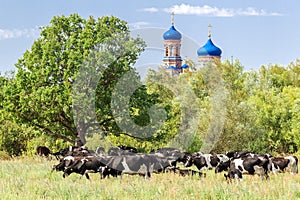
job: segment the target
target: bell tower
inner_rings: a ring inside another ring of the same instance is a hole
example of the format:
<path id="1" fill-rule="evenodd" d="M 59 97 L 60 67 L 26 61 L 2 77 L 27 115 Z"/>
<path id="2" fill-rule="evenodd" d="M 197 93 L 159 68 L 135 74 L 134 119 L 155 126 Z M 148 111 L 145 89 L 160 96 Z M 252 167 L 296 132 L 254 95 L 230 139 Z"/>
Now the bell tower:
<path id="1" fill-rule="evenodd" d="M 172 12 L 171 15 L 171 25 L 170 29 L 163 34 L 164 44 L 164 53 L 163 62 L 167 69 L 168 69 L 172 70 L 172 74 L 182 73 L 182 67 L 181 69 L 182 63 L 182 59 L 180 54 L 181 44 L 181 37 L 182 39 L 181 33 L 176 30 L 174 24 L 174 12 Z"/>

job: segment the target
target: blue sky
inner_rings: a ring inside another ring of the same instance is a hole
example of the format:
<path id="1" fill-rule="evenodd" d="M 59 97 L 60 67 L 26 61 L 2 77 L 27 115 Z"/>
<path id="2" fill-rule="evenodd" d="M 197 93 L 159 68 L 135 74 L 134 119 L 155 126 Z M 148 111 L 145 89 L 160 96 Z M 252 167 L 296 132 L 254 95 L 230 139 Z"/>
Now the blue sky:
<path id="1" fill-rule="evenodd" d="M 82 17 L 86 18 L 91 15 L 95 17 L 100 17 L 106 15 L 112 15 L 127 21 L 131 29 L 152 27 L 161 28 L 167 30 L 170 26 L 171 19 L 170 14 L 171 10 L 175 12 L 175 27 L 184 35 L 190 38 L 200 46 L 204 45 L 207 40 L 207 28 L 208 24 L 212 24 L 212 39 L 214 43 L 222 49 L 222 60 L 239 59 L 246 70 L 253 69 L 258 69 L 261 65 L 276 64 L 286 65 L 300 57 L 300 28 L 299 24 L 300 14 L 300 6 L 299 1 L 293 0 L 195 0 L 184 1 L 174 0 L 163 1 L 153 0 L 109 1 L 87 0 L 28 0 L 24 1 L 18 0 L 12 0 L 8 1 L 0 0 L 0 71 L 3 72 L 14 69 L 14 65 L 22 56 L 25 51 L 30 49 L 33 41 L 39 37 L 39 31 L 38 27 L 48 25 L 53 16 L 58 16 L 63 15 L 67 16 L 73 13 L 77 13 Z M 151 56 L 156 56 L 158 60 L 162 59 L 162 55 L 158 54 Z"/>

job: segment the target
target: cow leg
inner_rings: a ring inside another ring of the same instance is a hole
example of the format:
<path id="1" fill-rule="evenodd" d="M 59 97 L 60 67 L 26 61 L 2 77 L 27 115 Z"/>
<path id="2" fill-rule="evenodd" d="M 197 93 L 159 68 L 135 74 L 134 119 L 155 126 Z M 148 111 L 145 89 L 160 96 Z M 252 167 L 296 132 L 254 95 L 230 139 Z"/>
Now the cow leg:
<path id="1" fill-rule="evenodd" d="M 107 177 L 109 178 L 110 173 L 111 175 L 112 169 L 110 169 L 106 166 L 107 167 L 102 167 L 101 169 L 101 173 L 100 178 L 103 179 Z M 113 174 L 112 176 L 114 176 Z"/>
<path id="2" fill-rule="evenodd" d="M 146 177 L 151 178 L 151 174 L 148 170 L 147 175 L 148 176 Z"/>
<path id="3" fill-rule="evenodd" d="M 87 179 L 90 180 L 90 178 L 88 174 L 89 173 L 84 173 Z"/>
<path id="4" fill-rule="evenodd" d="M 266 180 L 270 180 L 269 179 L 268 169 L 265 169 L 264 167 L 264 172 Z"/>
<path id="5" fill-rule="evenodd" d="M 266 180 L 270 180 L 270 178 L 267 172 L 265 175 Z"/>
<path id="6" fill-rule="evenodd" d="M 258 166 L 254 166 L 255 174 L 258 174 L 260 177 L 262 181 L 265 177 L 267 181 L 269 177 L 267 171 L 262 167 Z"/>
<path id="7" fill-rule="evenodd" d="M 69 174 L 65 172 L 63 174 L 63 178 L 66 178 Z"/>

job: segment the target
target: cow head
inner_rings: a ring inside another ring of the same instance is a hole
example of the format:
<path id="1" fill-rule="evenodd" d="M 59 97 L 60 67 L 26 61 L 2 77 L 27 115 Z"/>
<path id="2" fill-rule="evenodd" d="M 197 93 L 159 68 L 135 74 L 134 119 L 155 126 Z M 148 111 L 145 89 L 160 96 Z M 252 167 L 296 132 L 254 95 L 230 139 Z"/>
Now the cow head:
<path id="1" fill-rule="evenodd" d="M 194 164 L 200 171 L 202 167 L 207 167 L 207 165 L 206 160 L 204 156 L 196 156 L 196 157 L 192 155 L 190 157 L 189 155 L 185 164 L 185 167 L 189 167 L 193 165 Z"/>
<path id="2" fill-rule="evenodd" d="M 219 173 L 223 171 L 227 171 L 229 168 L 230 164 L 230 160 L 229 160 L 225 162 L 222 161 L 217 165 L 215 169 L 215 173 Z"/>
<path id="3" fill-rule="evenodd" d="M 186 155 L 185 161 L 186 159 L 186 161 L 184 165 L 185 167 L 189 167 L 193 165 L 194 161 L 194 159 L 192 155 Z"/>
<path id="4" fill-rule="evenodd" d="M 230 180 L 229 181 L 236 178 L 236 179 L 240 180 L 242 179 L 242 175 L 241 171 L 237 170 L 239 169 L 233 169 L 235 170 L 231 170 L 227 173 L 229 174 L 224 174 L 224 178 L 225 176 L 226 180 Z"/>

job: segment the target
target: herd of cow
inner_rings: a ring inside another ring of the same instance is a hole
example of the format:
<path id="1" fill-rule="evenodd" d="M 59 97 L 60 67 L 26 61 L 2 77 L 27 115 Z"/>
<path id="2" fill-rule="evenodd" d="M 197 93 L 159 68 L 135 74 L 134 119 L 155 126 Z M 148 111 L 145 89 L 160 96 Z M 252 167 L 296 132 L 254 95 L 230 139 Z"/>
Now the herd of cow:
<path id="1" fill-rule="evenodd" d="M 225 172 L 224 177 L 228 180 L 237 179 L 241 181 L 243 174 L 258 175 L 263 179 L 269 179 L 269 173 L 287 172 L 294 174 L 298 174 L 298 158 L 295 156 L 274 157 L 268 154 L 256 154 L 250 151 L 232 151 L 225 154 L 204 154 L 200 152 L 191 153 L 183 152 L 175 148 L 162 148 L 154 150 L 149 153 L 138 153 L 134 147 L 121 146 L 110 148 L 106 154 L 104 148 L 99 148 L 95 151 L 89 150 L 85 146 L 75 147 L 70 147 L 53 153 L 46 147 L 37 147 L 38 154 L 47 156 L 51 154 L 55 156 L 60 162 L 53 167 L 52 171 L 62 171 L 64 179 L 72 173 L 77 173 L 89 179 L 88 173 L 100 173 L 101 179 L 111 176 L 116 177 L 122 176 L 122 174 L 138 174 L 146 178 L 150 178 L 152 173 L 163 173 L 167 171 L 177 173 L 183 176 L 190 175 L 206 176 L 202 169 L 215 169 L 215 173 Z M 177 163 L 182 163 L 183 169 L 178 167 Z M 189 168 L 194 165 L 199 171 Z"/>

